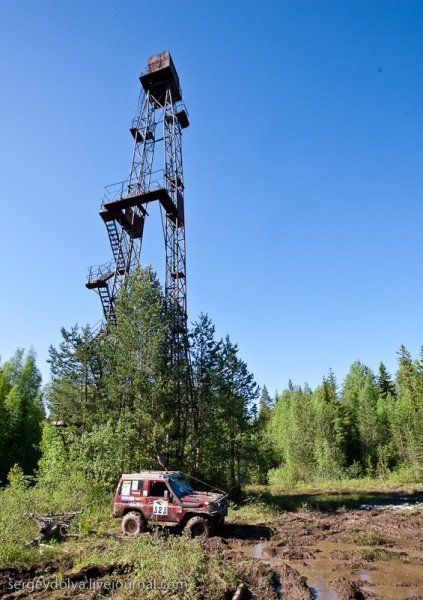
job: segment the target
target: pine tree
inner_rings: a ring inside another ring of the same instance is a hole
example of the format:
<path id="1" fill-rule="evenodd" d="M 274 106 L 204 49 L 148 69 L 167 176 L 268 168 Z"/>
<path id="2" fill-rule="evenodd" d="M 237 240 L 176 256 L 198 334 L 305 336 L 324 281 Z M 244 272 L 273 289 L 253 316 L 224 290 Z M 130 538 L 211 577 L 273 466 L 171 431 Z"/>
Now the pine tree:
<path id="1" fill-rule="evenodd" d="M 269 395 L 268 391 L 265 385 L 264 385 L 261 391 L 261 394 L 259 400 L 259 409 L 258 413 L 259 425 L 260 427 L 265 428 L 271 416 L 272 409 L 273 405 L 273 402 Z"/>
<path id="2" fill-rule="evenodd" d="M 218 459 L 219 444 L 216 438 L 216 432 L 219 428 L 219 413 L 216 409 L 216 402 L 217 394 L 216 387 L 219 362 L 218 358 L 222 343 L 215 340 L 215 327 L 207 314 L 201 314 L 194 324 L 190 335 L 191 345 L 191 357 L 193 373 L 194 396 L 191 413 L 190 460 L 190 469 L 194 474 L 206 476 L 210 463 Z"/>
<path id="3" fill-rule="evenodd" d="M 397 354 L 399 363 L 399 367 L 397 373 L 397 379 L 401 393 L 407 392 L 414 398 L 417 378 L 416 376 L 419 366 L 418 362 L 412 360 L 410 352 L 406 349 L 404 345 L 401 345 Z"/>
<path id="4" fill-rule="evenodd" d="M 219 432 L 222 449 L 222 463 L 226 465 L 229 484 L 232 497 L 236 500 L 240 500 L 241 486 L 244 480 L 245 466 L 250 461 L 249 451 L 249 444 L 253 430 L 252 411 L 253 403 L 258 395 L 258 387 L 245 362 L 238 357 L 238 347 L 226 336 L 222 343 L 218 364 L 217 385 L 217 409 L 220 415 L 219 424 Z"/>
<path id="5" fill-rule="evenodd" d="M 88 430 L 98 419 L 97 415 L 104 409 L 101 392 L 99 388 L 102 382 L 98 355 L 101 341 L 92 339 L 88 326 L 80 330 L 75 324 L 69 331 L 64 328 L 61 329 L 62 340 L 58 349 L 50 346 L 49 351 L 49 359 L 51 374 L 51 380 L 46 387 L 46 399 L 52 419 L 64 421 L 68 425 L 74 425 Z"/>
<path id="6" fill-rule="evenodd" d="M 378 397 L 378 390 L 377 385 L 374 379 L 369 377 L 360 393 L 359 398 L 358 425 L 360 436 L 361 460 L 367 471 L 370 475 L 374 474 L 378 461 L 378 450 L 382 438 L 379 426 L 377 409 Z"/>
<path id="7" fill-rule="evenodd" d="M 132 423 L 139 440 L 138 461 L 144 467 L 156 467 L 156 455 L 161 455 L 167 462 L 170 468 L 179 467 L 181 452 L 186 440 L 186 430 L 184 423 L 187 406 L 176 405 L 176 396 L 173 392 L 174 379 L 170 363 L 170 336 L 171 318 L 159 280 L 151 267 L 136 270 L 129 278 L 116 303 L 117 324 L 111 331 L 109 342 L 113 347 L 112 366 L 108 368 L 110 374 L 106 386 L 112 409 Z"/>
<path id="8" fill-rule="evenodd" d="M 379 388 L 379 394 L 382 398 L 386 399 L 388 395 L 395 397 L 397 396 L 395 385 L 392 380 L 391 376 L 382 361 L 379 365 L 379 370 L 377 380 L 378 390 Z"/>

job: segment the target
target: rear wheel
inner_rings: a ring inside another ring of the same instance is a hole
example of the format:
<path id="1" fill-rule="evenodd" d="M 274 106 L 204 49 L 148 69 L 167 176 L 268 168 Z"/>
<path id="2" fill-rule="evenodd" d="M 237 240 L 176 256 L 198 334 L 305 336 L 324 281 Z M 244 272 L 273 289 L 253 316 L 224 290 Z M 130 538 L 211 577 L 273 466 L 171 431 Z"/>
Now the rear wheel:
<path id="1" fill-rule="evenodd" d="M 197 537 L 202 539 L 206 539 L 210 536 L 211 530 L 210 525 L 207 519 L 201 516 L 195 516 L 188 520 L 185 526 L 185 530 L 190 537 Z"/>
<path id="2" fill-rule="evenodd" d="M 122 530 L 125 535 L 129 536 L 134 537 L 147 530 L 147 524 L 144 517 L 138 512 L 134 511 L 130 511 L 123 517 L 122 522 Z"/>

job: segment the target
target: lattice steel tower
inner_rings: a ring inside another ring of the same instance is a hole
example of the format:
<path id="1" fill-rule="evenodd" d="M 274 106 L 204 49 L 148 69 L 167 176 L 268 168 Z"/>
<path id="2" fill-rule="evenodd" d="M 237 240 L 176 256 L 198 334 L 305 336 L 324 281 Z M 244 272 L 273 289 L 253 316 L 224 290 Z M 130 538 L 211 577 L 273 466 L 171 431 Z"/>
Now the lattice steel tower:
<path id="1" fill-rule="evenodd" d="M 128 274 L 140 264 L 142 240 L 148 204 L 154 201 L 159 201 L 165 245 L 165 293 L 168 304 L 173 310 L 174 320 L 173 329 L 172 362 L 176 366 L 188 358 L 186 279 L 186 262 L 183 171 L 182 156 L 182 129 L 189 126 L 188 114 L 184 105 L 178 76 L 169 51 L 149 57 L 147 69 L 139 75 L 142 87 L 136 116 L 130 129 L 134 142 L 129 176 L 128 180 L 106 187 L 100 214 L 106 226 L 114 259 L 106 265 L 91 268 L 86 286 L 99 294 L 107 324 L 116 320 L 115 303 L 118 292 L 125 284 Z"/>

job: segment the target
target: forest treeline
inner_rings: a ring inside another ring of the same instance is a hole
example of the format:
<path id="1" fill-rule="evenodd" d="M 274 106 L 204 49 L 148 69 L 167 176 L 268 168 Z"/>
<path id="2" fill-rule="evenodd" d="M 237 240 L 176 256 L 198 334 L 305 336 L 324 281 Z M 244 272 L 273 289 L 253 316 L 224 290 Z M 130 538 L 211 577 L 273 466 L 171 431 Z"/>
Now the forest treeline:
<path id="1" fill-rule="evenodd" d="M 40 455 L 39 450 L 42 432 L 42 424 L 45 418 L 45 414 L 41 394 L 41 375 L 36 365 L 35 355 L 32 349 L 25 358 L 23 350 L 18 350 L 12 358 L 0 367 L 0 482 L 5 482 L 9 470 L 15 463 L 20 465 L 24 472 L 31 473 L 36 469 Z"/>
<path id="2" fill-rule="evenodd" d="M 413 359 L 404 346 L 398 352 L 398 370 L 394 380 L 381 363 L 377 375 L 359 361 L 354 362 L 341 386 L 331 371 L 315 390 L 290 384 L 272 400 L 264 386 L 261 392 L 231 338 L 217 339 L 212 321 L 207 315 L 201 314 L 190 330 L 192 393 L 175 393 L 176 374 L 171 359 L 171 340 L 172 314 L 167 307 L 161 286 L 154 272 L 148 267 L 134 272 L 116 304 L 117 324 L 111 326 L 109 334 L 93 337 L 88 327 L 62 330 L 62 341 L 57 348 L 50 347 L 51 381 L 41 390 L 41 379 L 32 351 L 25 357 L 21 350 L 0 368 L 0 480 L 5 482 L 9 469 L 17 462 L 28 475 L 36 471 L 38 480 L 48 487 L 58 481 L 79 479 L 108 490 L 113 487 L 121 473 L 158 467 L 156 456 L 160 455 L 169 469 L 180 469 L 230 491 L 238 499 L 244 483 L 271 483 L 281 485 L 329 479 L 387 476 L 400 472 L 410 478 L 419 479 L 423 468 L 423 353 L 419 360 Z M 189 365 L 181 363 L 179 381 L 187 381 Z"/>
<path id="3" fill-rule="evenodd" d="M 275 406 L 268 414 L 268 431 L 279 466 L 268 473 L 272 482 L 291 482 L 366 477 L 387 477 L 399 471 L 405 476 L 415 480 L 421 479 L 423 472 L 423 352 L 419 360 L 414 360 L 405 347 L 401 346 L 398 353 L 398 370 L 394 382 L 382 362 L 376 375 L 365 365 L 358 361 L 353 363 L 342 385 L 338 387 L 334 374 L 330 372 L 313 392 L 306 385 L 302 388 L 291 383 L 277 398 Z"/>

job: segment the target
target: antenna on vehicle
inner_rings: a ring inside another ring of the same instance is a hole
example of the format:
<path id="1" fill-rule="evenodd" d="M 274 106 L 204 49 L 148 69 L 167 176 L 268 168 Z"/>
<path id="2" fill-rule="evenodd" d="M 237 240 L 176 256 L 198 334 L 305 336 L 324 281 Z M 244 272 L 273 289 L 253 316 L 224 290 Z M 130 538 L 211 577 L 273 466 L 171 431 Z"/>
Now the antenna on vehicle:
<path id="1" fill-rule="evenodd" d="M 166 467 L 161 459 L 159 455 L 157 455 L 157 459 L 158 463 L 165 471 L 167 473 L 168 471 Z"/>

